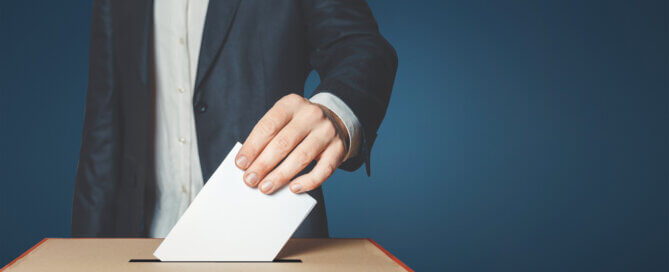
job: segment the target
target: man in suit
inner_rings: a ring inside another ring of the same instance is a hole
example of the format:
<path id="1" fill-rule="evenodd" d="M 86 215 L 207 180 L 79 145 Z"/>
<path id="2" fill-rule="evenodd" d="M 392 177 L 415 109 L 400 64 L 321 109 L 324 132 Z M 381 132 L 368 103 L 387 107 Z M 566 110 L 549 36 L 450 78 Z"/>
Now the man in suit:
<path id="1" fill-rule="evenodd" d="M 352 171 L 364 164 L 369 175 L 369 154 L 387 107 L 397 66 L 395 51 L 381 35 L 369 8 L 363 0 L 280 0 L 95 0 L 90 45 L 90 70 L 82 142 L 73 202 L 72 235 L 76 237 L 88 236 L 165 237 L 236 141 L 245 142 L 236 159 L 237 166 L 245 171 L 244 180 L 248 186 L 257 187 L 260 193 L 270 194 L 286 185 L 295 193 L 310 193 L 319 203 L 296 232 L 295 237 L 328 237 L 328 231 L 321 184 L 338 168 Z M 315 68 L 322 81 L 309 99 L 304 98 L 302 90 L 307 76 Z"/>

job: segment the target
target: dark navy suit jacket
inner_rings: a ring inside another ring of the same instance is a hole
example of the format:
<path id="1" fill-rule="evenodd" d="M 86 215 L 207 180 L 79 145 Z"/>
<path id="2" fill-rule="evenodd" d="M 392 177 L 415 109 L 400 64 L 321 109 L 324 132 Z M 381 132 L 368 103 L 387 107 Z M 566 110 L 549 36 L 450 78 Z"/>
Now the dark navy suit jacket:
<path id="1" fill-rule="evenodd" d="M 315 69 L 322 80 L 315 93 L 327 91 L 341 98 L 355 113 L 363 128 L 363 142 L 360 154 L 341 165 L 344 170 L 355 170 L 365 163 L 369 174 L 369 154 L 387 107 L 397 66 L 397 57 L 394 50 L 379 33 L 377 25 L 367 4 L 362 0 L 210 0 L 207 12 L 192 104 L 194 112 L 203 180 L 208 179 L 236 141 L 242 142 L 259 119 L 279 98 L 292 92 L 302 94 L 307 75 Z M 90 43 L 90 69 L 82 141 L 74 195 L 72 222 L 72 236 L 133 237 L 147 236 L 155 205 L 154 144 L 155 97 L 153 59 L 153 2 L 149 0 L 95 0 Z M 300 237 L 326 237 L 328 233 L 322 190 L 318 189 L 310 193 L 319 203 L 294 235 Z"/>

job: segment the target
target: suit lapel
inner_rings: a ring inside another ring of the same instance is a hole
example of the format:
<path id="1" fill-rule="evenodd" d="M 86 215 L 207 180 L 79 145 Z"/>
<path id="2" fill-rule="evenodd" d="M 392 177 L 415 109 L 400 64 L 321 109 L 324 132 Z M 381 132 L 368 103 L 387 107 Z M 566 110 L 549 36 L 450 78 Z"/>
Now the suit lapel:
<path id="1" fill-rule="evenodd" d="M 196 76 L 195 89 L 195 96 L 198 97 L 200 84 L 211 68 L 217 57 L 226 39 L 236 13 L 240 0 L 210 0 L 208 7 L 203 34 Z"/>

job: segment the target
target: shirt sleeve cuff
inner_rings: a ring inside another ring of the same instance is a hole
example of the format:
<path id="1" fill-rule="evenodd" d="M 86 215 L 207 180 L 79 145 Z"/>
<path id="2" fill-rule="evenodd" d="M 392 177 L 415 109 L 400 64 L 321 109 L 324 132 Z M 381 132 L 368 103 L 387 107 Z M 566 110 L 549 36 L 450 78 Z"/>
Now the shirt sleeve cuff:
<path id="1" fill-rule="evenodd" d="M 355 157 L 359 152 L 361 137 L 361 125 L 357 117 L 351 109 L 340 98 L 333 94 L 328 92 L 320 92 L 310 98 L 311 102 L 325 106 L 341 119 L 345 126 L 349 136 L 349 148 L 346 155 L 342 161 L 345 161 L 349 158 Z"/>

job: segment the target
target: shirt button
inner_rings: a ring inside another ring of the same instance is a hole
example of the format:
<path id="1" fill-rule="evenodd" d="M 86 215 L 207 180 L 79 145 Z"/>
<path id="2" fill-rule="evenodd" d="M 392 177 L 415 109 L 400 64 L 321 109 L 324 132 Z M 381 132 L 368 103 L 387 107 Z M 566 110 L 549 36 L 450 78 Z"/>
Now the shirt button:
<path id="1" fill-rule="evenodd" d="M 207 105 L 203 103 L 201 103 L 197 105 L 197 110 L 201 113 L 203 113 L 207 111 Z"/>
<path id="2" fill-rule="evenodd" d="M 183 185 L 182 184 L 181 189 L 183 193 L 187 193 L 188 191 L 185 185 Z"/>
<path id="3" fill-rule="evenodd" d="M 185 144 L 186 143 L 186 139 L 182 137 L 181 136 L 178 140 L 180 143 Z"/>
<path id="4" fill-rule="evenodd" d="M 179 89 L 178 87 L 178 92 L 180 93 L 184 93 L 185 91 L 185 89 L 180 87 Z"/>
<path id="5" fill-rule="evenodd" d="M 179 38 L 179 43 L 183 45 L 185 42 L 184 38 L 182 37 Z"/>

